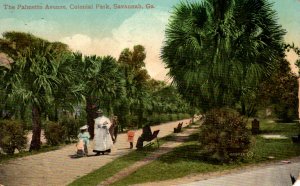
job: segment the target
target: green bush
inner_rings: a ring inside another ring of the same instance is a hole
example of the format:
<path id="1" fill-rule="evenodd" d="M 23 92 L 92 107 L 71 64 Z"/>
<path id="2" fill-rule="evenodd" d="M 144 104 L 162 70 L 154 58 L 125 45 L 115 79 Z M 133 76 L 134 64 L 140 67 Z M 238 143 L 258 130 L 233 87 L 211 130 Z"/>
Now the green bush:
<path id="1" fill-rule="evenodd" d="M 279 103 L 274 106 L 274 111 L 278 118 L 282 120 L 284 122 L 290 122 L 294 120 L 295 119 L 297 119 L 297 114 L 298 114 L 297 110 L 290 106 L 291 105 L 281 104 Z"/>
<path id="2" fill-rule="evenodd" d="M 169 118 L 168 114 L 161 114 L 159 118 L 159 122 L 157 123 L 161 123 L 165 122 L 170 121 L 170 116 Z"/>
<path id="3" fill-rule="evenodd" d="M 233 161 L 246 157 L 248 151 L 250 147 L 250 133 L 246 126 L 246 121 L 236 112 L 232 110 L 228 109 L 214 109 L 207 113 L 204 122 L 201 127 L 199 140 L 202 148 L 202 152 L 210 158 L 223 162 Z"/>
<path id="4" fill-rule="evenodd" d="M 186 113 L 187 114 L 183 114 L 183 118 L 181 119 L 186 118 L 191 118 L 192 116 L 190 114 Z"/>
<path id="5" fill-rule="evenodd" d="M 47 141 L 47 144 L 54 146 L 59 144 L 63 142 L 64 142 L 65 138 L 65 130 L 63 126 L 58 123 L 50 121 L 47 121 L 45 124 L 45 137 Z"/>
<path id="6" fill-rule="evenodd" d="M 173 121 L 178 120 L 178 115 L 176 114 L 169 114 L 170 116 L 170 121 Z"/>
<path id="7" fill-rule="evenodd" d="M 64 132 L 65 130 L 65 137 L 69 143 L 71 141 L 74 139 L 77 139 L 77 136 L 79 132 L 79 128 L 85 124 L 80 121 L 80 120 L 72 118 L 65 117 L 60 121 L 61 127 L 62 125 Z"/>
<path id="8" fill-rule="evenodd" d="M 156 114 L 152 114 L 154 115 L 149 115 L 147 118 L 147 123 L 150 125 L 155 125 L 160 123 L 160 115 Z"/>
<path id="9" fill-rule="evenodd" d="M 17 149 L 20 151 L 21 151 L 26 148 L 27 140 L 26 135 L 24 130 L 23 129 L 23 125 L 20 121 L 14 120 L 3 120 L 1 121 L 0 122 L 0 146 L 3 150 L 6 153 L 10 155 L 14 154 L 15 149 Z"/>

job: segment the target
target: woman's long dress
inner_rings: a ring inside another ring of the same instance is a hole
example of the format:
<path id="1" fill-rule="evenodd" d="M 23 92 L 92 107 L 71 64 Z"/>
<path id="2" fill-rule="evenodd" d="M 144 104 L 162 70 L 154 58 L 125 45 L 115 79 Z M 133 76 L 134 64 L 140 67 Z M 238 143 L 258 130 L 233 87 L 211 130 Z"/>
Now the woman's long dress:
<path id="1" fill-rule="evenodd" d="M 94 152 L 104 152 L 109 150 L 112 148 L 113 142 L 111 136 L 109 132 L 109 128 L 110 128 L 111 124 L 110 120 L 107 117 L 103 116 L 95 119 L 94 131 Z"/>

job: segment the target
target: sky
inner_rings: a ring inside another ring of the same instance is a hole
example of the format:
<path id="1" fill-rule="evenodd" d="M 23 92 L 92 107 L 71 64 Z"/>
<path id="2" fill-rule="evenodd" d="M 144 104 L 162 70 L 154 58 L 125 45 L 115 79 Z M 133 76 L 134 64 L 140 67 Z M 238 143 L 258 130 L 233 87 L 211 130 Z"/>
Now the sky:
<path id="1" fill-rule="evenodd" d="M 52 41 L 60 41 L 69 45 L 72 50 L 81 52 L 86 55 L 91 55 L 95 54 L 100 56 L 107 55 L 111 55 L 117 59 L 123 48 L 133 48 L 134 45 L 140 44 L 145 46 L 147 55 L 145 62 L 148 71 L 151 77 L 160 80 L 168 80 L 166 75 L 168 71 L 165 68 L 159 57 L 164 37 L 165 30 L 172 8 L 181 1 L 179 0 L 13 0 L 0 0 L 0 33 L 8 31 L 17 31 L 28 32 L 47 40 Z M 300 47 L 300 0 L 269 0 L 273 3 L 273 9 L 277 11 L 278 21 L 287 32 L 285 39 L 288 42 Z M 148 4 L 152 5 L 152 8 L 136 9 L 113 9 L 114 4 L 120 5 L 131 4 L 136 5 L 140 4 L 144 7 Z M 295 53 L 291 52 L 287 54 L 287 59 L 293 64 L 298 57 Z M 65 6 L 67 9 L 45 9 L 46 5 L 53 6 Z M 93 9 L 71 9 L 77 5 L 86 6 L 93 6 Z M 26 6 L 43 7 L 43 9 L 21 9 Z M 109 5 L 112 9 L 97 9 L 97 7 Z M 294 71 L 298 70 L 293 67 Z"/>

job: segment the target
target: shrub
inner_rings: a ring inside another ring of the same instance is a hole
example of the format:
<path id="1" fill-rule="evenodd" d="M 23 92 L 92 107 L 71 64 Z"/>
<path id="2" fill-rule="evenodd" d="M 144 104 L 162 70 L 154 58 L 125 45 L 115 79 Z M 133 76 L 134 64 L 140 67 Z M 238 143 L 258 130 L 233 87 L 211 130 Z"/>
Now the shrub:
<path id="1" fill-rule="evenodd" d="M 155 125 L 160 123 L 160 115 L 156 114 L 151 114 L 153 115 L 149 115 L 147 118 L 147 123 L 150 125 Z"/>
<path id="2" fill-rule="evenodd" d="M 64 142 L 65 138 L 65 132 L 64 127 L 63 127 L 58 123 L 50 121 L 47 121 L 45 124 L 45 137 L 47 141 L 48 144 L 54 146 L 59 144 L 63 142 Z"/>
<path id="3" fill-rule="evenodd" d="M 3 120 L 1 121 L 0 122 L 0 146 L 3 150 L 6 153 L 10 155 L 14 154 L 15 149 L 17 149 L 20 151 L 21 151 L 26 148 L 27 140 L 26 135 L 24 130 L 23 129 L 23 125 L 20 121 L 12 120 Z"/>
<path id="4" fill-rule="evenodd" d="M 282 120 L 284 122 L 290 122 L 294 120 L 295 119 L 297 119 L 297 114 L 298 114 L 297 110 L 292 107 L 289 105 L 284 104 L 283 102 L 283 104 L 277 103 L 279 104 L 275 104 L 274 109 L 274 111 L 278 118 Z"/>
<path id="5" fill-rule="evenodd" d="M 179 119 L 178 118 L 177 114 L 170 114 L 170 121 L 174 121 Z"/>
<path id="6" fill-rule="evenodd" d="M 62 125 L 64 132 L 65 130 L 65 137 L 69 142 L 73 139 L 77 139 L 78 131 L 79 133 L 79 128 L 85 124 L 80 121 L 80 120 L 72 118 L 65 117 L 60 121 L 61 127 Z"/>
<path id="7" fill-rule="evenodd" d="M 236 112 L 232 110 L 228 109 L 214 109 L 207 113 L 204 121 L 200 129 L 200 136 L 199 140 L 202 147 L 203 152 L 211 158 L 219 161 L 224 162 L 233 161 L 245 157 L 246 154 L 250 147 L 250 133 L 246 126 L 246 121 Z"/>
<path id="8" fill-rule="evenodd" d="M 169 114 L 161 114 L 160 117 L 160 122 L 159 123 L 167 122 L 170 121 L 170 118 Z"/>

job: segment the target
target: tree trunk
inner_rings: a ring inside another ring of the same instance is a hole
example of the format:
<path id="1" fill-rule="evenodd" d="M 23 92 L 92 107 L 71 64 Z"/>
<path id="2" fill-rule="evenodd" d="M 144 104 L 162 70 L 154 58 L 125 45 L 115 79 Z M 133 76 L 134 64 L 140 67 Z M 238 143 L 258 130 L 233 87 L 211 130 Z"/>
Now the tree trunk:
<path id="1" fill-rule="evenodd" d="M 22 105 L 20 109 L 20 118 L 23 123 L 25 123 L 25 118 L 26 106 L 24 105 Z"/>
<path id="2" fill-rule="evenodd" d="M 246 115 L 246 106 L 243 100 L 241 102 L 241 115 Z"/>
<path id="3" fill-rule="evenodd" d="M 31 142 L 29 151 L 35 150 L 39 150 L 40 148 L 41 140 L 41 112 L 39 108 L 35 105 L 33 105 L 32 108 L 32 120 L 33 124 L 32 135 L 32 140 Z"/>
<path id="4" fill-rule="evenodd" d="M 95 104 L 89 96 L 86 100 L 86 108 L 87 120 L 87 124 L 89 128 L 88 129 L 89 132 L 90 134 L 92 140 L 94 136 L 94 120 L 97 116 L 96 110 L 97 108 Z"/>
<path id="5" fill-rule="evenodd" d="M 55 108 L 54 113 L 54 121 L 57 122 L 58 120 L 58 108 L 56 104 L 55 105 L 54 110 Z"/>

